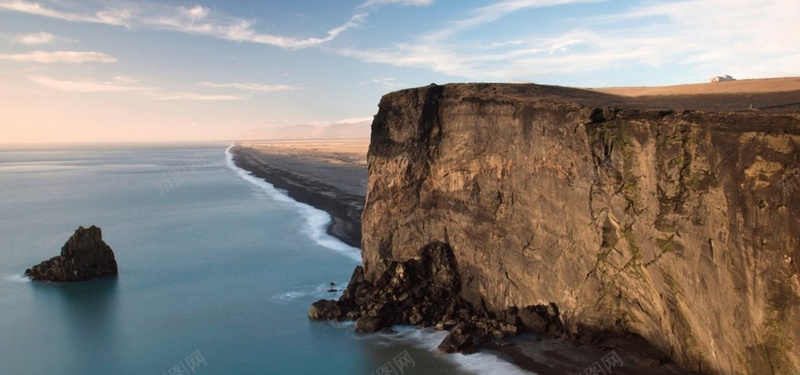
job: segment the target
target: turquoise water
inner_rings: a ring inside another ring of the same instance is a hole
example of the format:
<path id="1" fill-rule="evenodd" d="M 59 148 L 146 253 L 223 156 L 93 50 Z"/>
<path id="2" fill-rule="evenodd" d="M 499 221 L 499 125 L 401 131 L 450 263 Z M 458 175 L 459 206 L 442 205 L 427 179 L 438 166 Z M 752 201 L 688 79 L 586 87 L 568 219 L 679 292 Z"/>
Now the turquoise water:
<path id="1" fill-rule="evenodd" d="M 231 166 L 224 145 L 201 146 L 152 146 L 29 150 L 15 149 L 0 150 L 0 359 L 0 374 L 373 374 L 389 362 L 399 374 L 433 374 L 512 373 L 518 370 L 488 354 L 443 356 L 432 353 L 443 333 L 402 328 L 399 335 L 355 335 L 351 325 L 309 321 L 306 316 L 309 304 L 318 298 L 334 298 L 339 295 L 327 291 L 331 281 L 343 287 L 358 261 L 358 251 L 323 234 L 328 215 L 291 200 L 268 185 Z M 68 284 L 34 283 L 20 277 L 26 268 L 59 253 L 61 246 L 78 226 L 100 225 L 105 241 L 114 249 L 120 272 L 118 278 Z"/>

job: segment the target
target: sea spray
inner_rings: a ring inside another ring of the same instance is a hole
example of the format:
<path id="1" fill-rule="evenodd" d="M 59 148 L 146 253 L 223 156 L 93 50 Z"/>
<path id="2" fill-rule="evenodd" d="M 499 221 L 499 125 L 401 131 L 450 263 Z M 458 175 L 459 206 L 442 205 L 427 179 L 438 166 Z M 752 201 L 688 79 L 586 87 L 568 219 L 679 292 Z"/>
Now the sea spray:
<path id="1" fill-rule="evenodd" d="M 17 275 L 12 275 L 4 276 L 3 279 L 9 282 L 20 283 L 31 282 L 30 278 L 27 277 L 21 274 Z"/>
<path id="2" fill-rule="evenodd" d="M 303 288 L 299 288 L 279 293 L 272 297 L 273 301 L 282 303 L 286 303 L 299 298 L 306 299 L 313 299 L 315 300 L 323 298 L 329 298 L 334 299 L 339 298 L 344 290 L 340 285 L 346 285 L 346 282 L 332 285 L 328 283 L 319 284 L 315 286 L 307 286 Z"/>
<path id="3" fill-rule="evenodd" d="M 467 355 L 459 353 L 440 355 L 461 369 L 472 373 L 484 375 L 528 375 L 535 374 L 521 369 L 515 365 L 499 358 L 496 355 L 484 352 L 480 352 Z M 448 331 L 440 331 L 429 328 L 420 328 L 404 326 L 397 326 L 392 328 L 398 333 L 390 335 L 381 334 L 370 336 L 370 341 L 379 346 L 409 345 L 426 352 L 434 352 L 439 344 L 447 335 Z"/>

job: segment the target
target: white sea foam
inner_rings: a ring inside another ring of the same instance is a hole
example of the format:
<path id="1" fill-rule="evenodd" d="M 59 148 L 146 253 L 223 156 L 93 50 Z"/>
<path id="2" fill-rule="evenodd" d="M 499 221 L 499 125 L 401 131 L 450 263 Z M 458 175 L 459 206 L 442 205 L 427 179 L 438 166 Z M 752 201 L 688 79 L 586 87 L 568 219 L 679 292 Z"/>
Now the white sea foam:
<path id="1" fill-rule="evenodd" d="M 530 375 L 535 373 L 525 371 L 513 364 L 503 360 L 492 354 L 483 352 L 479 352 L 474 354 L 466 355 L 460 353 L 444 355 L 443 358 L 453 363 L 459 367 L 469 372 L 482 375 L 486 374 L 491 375 Z M 404 326 L 392 327 L 398 333 L 393 335 L 375 335 L 378 345 L 388 345 L 400 343 L 409 344 L 420 349 L 430 352 L 435 352 L 436 348 L 447 335 L 448 331 L 439 331 L 428 328 L 422 329 Z"/>
<path id="2" fill-rule="evenodd" d="M 304 299 L 308 298 L 313 300 L 326 299 L 331 299 L 335 300 L 339 298 L 343 291 L 342 287 L 339 285 L 346 285 L 346 283 L 338 284 L 331 286 L 328 282 L 311 287 L 297 289 L 276 294 L 271 298 L 276 302 L 288 302 L 299 298 Z M 331 292 L 330 289 L 336 289 L 336 292 Z"/>
<path id="3" fill-rule="evenodd" d="M 80 169 L 80 166 L 70 165 L 54 162 L 27 162 L 23 163 L 4 163 L 0 164 L 0 172 L 19 173 L 25 173 L 34 172 L 38 173 L 45 172 L 55 172 Z"/>
<path id="4" fill-rule="evenodd" d="M 9 276 L 4 276 L 3 279 L 10 282 L 20 283 L 24 283 L 32 281 L 27 277 L 23 275 L 7 275 Z"/>
<path id="5" fill-rule="evenodd" d="M 352 247 L 329 235 L 326 231 L 327 226 L 331 219 L 330 215 L 324 211 L 315 208 L 307 204 L 296 201 L 292 199 L 284 192 L 275 188 L 272 184 L 254 176 L 249 172 L 236 166 L 233 160 L 233 156 L 230 151 L 234 145 L 230 145 L 225 152 L 227 166 L 233 170 L 243 179 L 263 189 L 269 196 L 277 201 L 289 204 L 296 209 L 299 214 L 306 219 L 307 227 L 303 229 L 305 233 L 320 246 L 333 250 L 354 260 L 359 263 L 362 261 L 360 249 Z"/>

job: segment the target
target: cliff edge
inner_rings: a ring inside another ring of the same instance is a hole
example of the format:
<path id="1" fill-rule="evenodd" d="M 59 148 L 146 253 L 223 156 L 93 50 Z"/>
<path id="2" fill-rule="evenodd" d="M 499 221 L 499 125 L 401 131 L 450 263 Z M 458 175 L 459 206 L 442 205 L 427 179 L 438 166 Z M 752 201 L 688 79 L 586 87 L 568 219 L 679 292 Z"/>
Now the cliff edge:
<path id="1" fill-rule="evenodd" d="M 362 218 L 364 278 L 375 282 L 391 263 L 420 258 L 424 245 L 438 241 L 451 246 L 458 268 L 461 296 L 476 308 L 492 312 L 533 305 L 556 305 L 566 331 L 597 330 L 639 334 L 685 368 L 706 374 L 787 374 L 800 367 L 800 92 L 622 97 L 601 92 L 550 86 L 499 84 L 456 84 L 404 90 L 383 96 L 372 127 L 367 198 Z"/>

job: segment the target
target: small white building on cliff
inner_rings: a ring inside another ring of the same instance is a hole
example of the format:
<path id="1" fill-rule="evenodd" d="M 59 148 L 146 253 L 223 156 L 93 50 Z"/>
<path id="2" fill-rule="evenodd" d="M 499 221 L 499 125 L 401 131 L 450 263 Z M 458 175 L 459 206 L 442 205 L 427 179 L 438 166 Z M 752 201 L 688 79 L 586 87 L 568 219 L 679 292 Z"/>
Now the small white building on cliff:
<path id="1" fill-rule="evenodd" d="M 711 78 L 710 82 L 713 83 L 718 82 L 733 81 L 735 80 L 732 76 L 728 75 L 724 75 L 720 76 L 715 76 Z"/>

